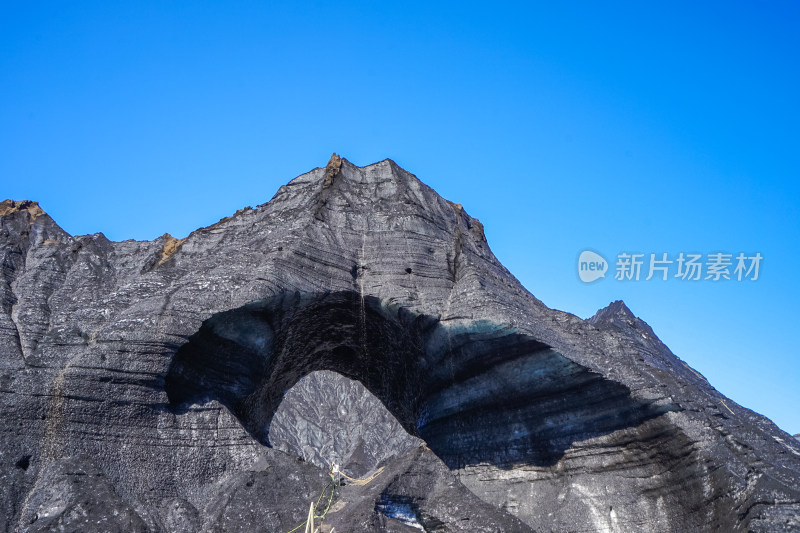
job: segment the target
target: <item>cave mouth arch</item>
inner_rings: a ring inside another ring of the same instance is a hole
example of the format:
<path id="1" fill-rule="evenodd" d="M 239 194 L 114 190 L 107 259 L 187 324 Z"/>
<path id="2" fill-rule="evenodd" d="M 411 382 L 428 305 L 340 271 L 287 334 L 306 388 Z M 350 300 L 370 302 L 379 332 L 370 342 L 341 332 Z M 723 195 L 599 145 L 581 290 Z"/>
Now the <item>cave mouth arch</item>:
<path id="1" fill-rule="evenodd" d="M 175 354 L 164 383 L 172 410 L 178 414 L 213 399 L 223 404 L 239 419 L 245 429 L 262 444 L 269 445 L 269 427 L 286 391 L 312 371 L 329 370 L 362 383 L 381 402 L 410 435 L 420 437 L 452 470 L 486 462 L 506 469 L 521 464 L 554 465 L 574 441 L 638 425 L 671 409 L 632 398 L 629 389 L 569 360 L 545 344 L 510 327 L 479 321 L 457 327 L 445 325 L 437 317 L 415 313 L 403 307 L 352 291 L 318 293 L 285 293 L 211 316 Z"/>

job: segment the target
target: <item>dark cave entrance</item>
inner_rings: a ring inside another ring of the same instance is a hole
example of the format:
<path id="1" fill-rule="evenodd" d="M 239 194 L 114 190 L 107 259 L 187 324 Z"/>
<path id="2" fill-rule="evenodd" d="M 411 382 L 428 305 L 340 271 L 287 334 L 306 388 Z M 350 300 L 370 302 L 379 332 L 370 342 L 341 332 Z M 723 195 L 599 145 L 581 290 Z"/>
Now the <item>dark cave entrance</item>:
<path id="1" fill-rule="evenodd" d="M 537 340 L 506 327 L 480 321 L 457 328 L 444 325 L 435 317 L 417 314 L 399 306 L 348 291 L 318 294 L 286 293 L 211 316 L 175 355 L 164 384 L 172 407 L 178 413 L 215 398 L 230 409 L 257 440 L 268 446 L 270 423 L 286 392 L 303 377 L 315 371 L 330 370 L 361 383 L 378 398 L 408 433 L 421 438 L 453 470 L 469 464 L 489 463 L 505 468 L 520 464 L 554 465 L 574 441 L 637 425 L 669 409 L 631 398 L 629 389 L 573 362 Z"/>
<path id="2" fill-rule="evenodd" d="M 177 353 L 166 379 L 165 388 L 172 405 L 178 407 L 216 399 L 228 407 L 242 422 L 245 428 L 261 442 L 267 445 L 270 422 L 284 395 L 299 379 L 314 371 L 330 370 L 360 382 L 380 400 L 410 434 L 416 435 L 422 392 L 418 386 L 424 357 L 424 339 L 428 329 L 435 327 L 436 321 L 400 308 L 386 308 L 372 296 L 362 299 L 355 291 L 319 295 L 289 294 L 216 315 L 206 321 L 197 333 Z"/>

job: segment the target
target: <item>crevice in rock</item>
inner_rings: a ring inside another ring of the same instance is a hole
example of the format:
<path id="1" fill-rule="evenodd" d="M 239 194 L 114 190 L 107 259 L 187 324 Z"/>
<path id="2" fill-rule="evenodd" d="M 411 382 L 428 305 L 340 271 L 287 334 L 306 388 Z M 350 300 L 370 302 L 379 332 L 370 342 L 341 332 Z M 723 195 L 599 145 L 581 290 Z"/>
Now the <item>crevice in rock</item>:
<path id="1" fill-rule="evenodd" d="M 14 330 L 14 336 L 23 362 L 24 364 L 27 360 L 25 347 L 23 346 L 20 328 L 14 315 L 16 306 L 19 301 L 9 283 L 9 291 L 14 301 L 11 306 L 8 314 L 9 320 Z"/>

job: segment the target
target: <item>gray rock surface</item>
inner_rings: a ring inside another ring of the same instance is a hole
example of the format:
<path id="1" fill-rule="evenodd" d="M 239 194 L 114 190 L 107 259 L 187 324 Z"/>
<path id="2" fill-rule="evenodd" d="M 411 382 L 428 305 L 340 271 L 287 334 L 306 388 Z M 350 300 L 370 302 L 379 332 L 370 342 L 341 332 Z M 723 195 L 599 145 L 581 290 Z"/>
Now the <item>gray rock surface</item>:
<path id="1" fill-rule="evenodd" d="M 334 463 L 339 465 L 352 476 L 367 476 L 387 460 L 410 451 L 425 444 L 421 439 L 409 435 L 376 397 L 360 383 L 330 371 L 323 370 L 313 372 L 304 377 L 285 394 L 271 422 L 268 438 L 272 446 L 327 470 Z"/>
<path id="2" fill-rule="evenodd" d="M 35 202 L 0 202 L 0 410 L 4 431 L 0 436 L 0 531 L 288 531 L 304 520 L 310 502 L 321 497 L 322 531 L 619 531 L 797 531 L 800 527 L 800 445 L 765 418 L 724 397 L 659 341 L 653 331 L 618 301 L 586 320 L 548 308 L 524 289 L 491 253 L 480 223 L 389 160 L 360 168 L 334 156 L 326 167 L 315 169 L 283 186 L 269 203 L 243 210 L 180 241 L 167 235 L 150 242 L 111 242 L 102 235 L 68 236 Z M 348 482 L 326 493 L 331 480 L 326 462 L 339 460 L 350 477 L 375 476 L 363 484 Z"/>

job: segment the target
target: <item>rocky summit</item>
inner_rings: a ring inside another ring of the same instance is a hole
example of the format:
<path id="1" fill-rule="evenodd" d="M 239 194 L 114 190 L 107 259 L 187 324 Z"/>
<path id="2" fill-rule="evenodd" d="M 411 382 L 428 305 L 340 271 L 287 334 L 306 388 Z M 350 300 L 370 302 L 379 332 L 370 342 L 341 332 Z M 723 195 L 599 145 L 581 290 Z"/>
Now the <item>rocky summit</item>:
<path id="1" fill-rule="evenodd" d="M 771 532 L 800 530 L 800 444 L 769 421 L 723 396 L 661 343 L 652 329 L 618 301 L 586 320 L 549 308 L 530 294 L 492 254 L 480 222 L 389 160 L 360 168 L 334 155 L 329 163 L 289 182 L 266 204 L 244 209 L 181 240 L 165 235 L 153 241 L 110 242 L 102 233 L 71 237 L 33 201 L 0 202 L 0 418 L 0 531 L 165 532 L 303 532 L 310 512 L 321 533 L 378 531 L 561 532 Z"/>

